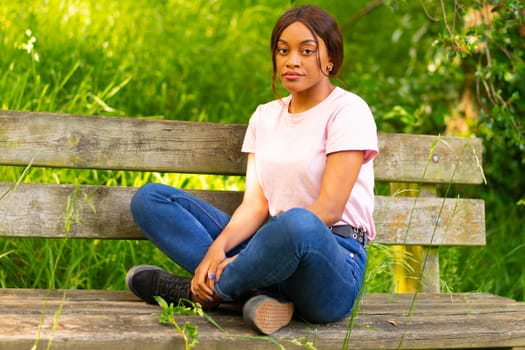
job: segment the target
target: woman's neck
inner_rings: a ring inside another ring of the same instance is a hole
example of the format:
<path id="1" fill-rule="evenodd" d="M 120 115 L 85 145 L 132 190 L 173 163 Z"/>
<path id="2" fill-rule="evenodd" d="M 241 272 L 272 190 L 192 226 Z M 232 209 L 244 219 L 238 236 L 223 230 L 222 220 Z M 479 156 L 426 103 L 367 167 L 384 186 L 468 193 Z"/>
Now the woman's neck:
<path id="1" fill-rule="evenodd" d="M 291 99 L 289 107 L 289 113 L 300 113 L 308 110 L 312 108 L 321 102 L 328 97 L 335 88 L 336 87 L 329 82 L 321 86 L 317 86 L 316 89 L 311 89 L 304 91 L 291 93 Z"/>

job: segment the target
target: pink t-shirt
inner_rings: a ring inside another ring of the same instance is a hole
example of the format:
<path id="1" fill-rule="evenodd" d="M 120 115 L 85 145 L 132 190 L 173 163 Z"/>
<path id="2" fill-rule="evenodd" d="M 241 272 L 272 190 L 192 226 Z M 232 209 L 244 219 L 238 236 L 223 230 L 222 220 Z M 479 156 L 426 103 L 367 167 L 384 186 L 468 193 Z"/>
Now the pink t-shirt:
<path id="1" fill-rule="evenodd" d="M 318 197 L 328 154 L 339 151 L 352 150 L 365 150 L 365 160 L 347 203 L 341 220 L 336 225 L 348 224 L 366 230 L 369 240 L 375 239 L 375 230 L 373 218 L 374 198 L 374 183 L 373 160 L 378 151 L 376 125 L 367 103 L 358 96 L 337 86 L 328 97 L 316 106 L 302 113 L 292 114 L 288 112 L 291 96 L 258 106 L 250 120 L 241 151 L 248 153 L 254 153 L 259 180 L 269 204 L 270 215 L 275 216 L 292 208 L 309 206 Z"/>

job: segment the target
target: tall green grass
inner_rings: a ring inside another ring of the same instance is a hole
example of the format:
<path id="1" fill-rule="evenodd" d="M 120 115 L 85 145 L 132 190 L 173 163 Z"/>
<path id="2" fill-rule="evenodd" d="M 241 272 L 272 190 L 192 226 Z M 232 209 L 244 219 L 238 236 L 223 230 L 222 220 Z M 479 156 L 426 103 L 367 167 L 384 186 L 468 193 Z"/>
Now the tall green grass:
<path id="1" fill-rule="evenodd" d="M 491 189 L 483 196 L 487 199 L 485 211 L 487 226 L 487 247 L 457 248 L 450 248 L 442 249 L 441 263 L 445 280 L 455 289 L 474 291 L 490 292 L 498 295 L 507 296 L 518 300 L 525 301 L 525 267 L 523 263 L 525 247 L 525 207 L 513 204 L 512 199 L 506 198 L 495 190 Z"/>
<path id="2" fill-rule="evenodd" d="M 246 122 L 256 104 L 271 97 L 269 80 L 270 64 L 266 39 L 261 41 L 261 32 L 268 33 L 277 14 L 288 5 L 281 1 L 258 6 L 248 1 L 233 2 L 205 1 L 157 1 L 142 5 L 132 1 L 97 1 L 51 0 L 46 2 L 30 1 L 0 1 L 0 41 L 2 48 L 0 59 L 0 107 L 4 109 L 111 115 L 142 116 L 228 122 Z M 148 242 L 92 241 L 21 239 L 0 239 L 0 285 L 4 287 L 77 288 L 124 288 L 123 277 L 130 266 L 143 262 L 153 262 L 173 270 L 178 268 Z M 219 177 L 103 171 L 75 171 L 64 169 L 31 169 L 22 181 L 50 183 L 86 183 L 106 185 L 138 186 L 149 181 L 162 182 L 185 188 L 200 187 L 225 189 L 242 187 L 242 179 L 231 177 Z M 23 172 L 23 168 L 4 168 L 0 170 L 1 181 L 16 181 Z M 241 72 L 251 68 L 254 73 L 247 76 Z"/>
<path id="3" fill-rule="evenodd" d="M 257 1 L 253 0 L 211 1 L 158 0 L 144 3 L 127 0 L 50 0 L 46 1 L 26 0 L 12 1 L 0 0 L 0 108 L 5 109 L 156 118 L 246 123 L 256 105 L 274 98 L 270 83 L 271 71 L 269 36 L 275 20 L 292 2 L 284 0 Z M 0 287 L 102 288 L 125 289 L 123 278 L 128 268 L 136 263 L 154 263 L 185 274 L 147 241 L 134 241 L 7 239 L 0 239 Z M 490 192 L 480 194 L 487 199 L 488 248 L 448 248 L 440 250 L 444 284 L 453 291 L 487 291 L 524 300 L 525 271 L 520 259 L 524 251 L 523 206 L 511 211 Z M 108 171 L 76 171 L 65 169 L 32 169 L 21 180 L 34 182 L 138 186 L 151 180 L 186 188 L 204 187 L 222 189 L 242 188 L 242 178 Z M 391 291 L 393 258 L 388 248 L 370 244 L 367 291 Z M 360 76 L 352 70 L 367 66 L 367 54 L 350 54 L 342 79 L 353 90 L 361 88 L 365 100 L 377 101 L 377 96 L 367 96 L 365 91 L 380 91 L 377 87 L 359 85 Z M 0 169 L 0 181 L 16 181 L 23 174 L 24 168 L 4 167 Z M 313 2 L 331 10 L 359 5 L 319 0 Z M 345 11 L 337 11 L 335 16 L 345 21 Z M 368 84 L 375 80 L 371 71 L 365 78 Z M 501 239 L 501 230 L 505 231 L 505 239 Z"/>
<path id="4" fill-rule="evenodd" d="M 0 57 L 0 93 L 3 109 L 58 111 L 73 113 L 142 116 L 158 115 L 169 118 L 233 122 L 246 122 L 257 103 L 270 99 L 273 95 L 269 83 L 271 67 L 267 38 L 277 17 L 289 4 L 285 1 L 269 1 L 257 6 L 253 1 L 153 1 L 143 5 L 132 1 L 93 1 L 51 0 L 46 2 L 30 1 L 1 1 L 0 13 L 3 53 Z"/>

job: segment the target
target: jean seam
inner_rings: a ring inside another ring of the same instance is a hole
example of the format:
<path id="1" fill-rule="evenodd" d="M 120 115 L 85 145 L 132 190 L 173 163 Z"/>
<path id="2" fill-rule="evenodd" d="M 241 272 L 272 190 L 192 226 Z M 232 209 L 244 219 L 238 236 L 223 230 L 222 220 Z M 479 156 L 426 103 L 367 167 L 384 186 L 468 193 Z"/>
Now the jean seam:
<path id="1" fill-rule="evenodd" d="M 309 253 L 314 253 L 322 258 L 327 265 L 330 266 L 331 270 L 336 274 L 338 278 L 346 284 L 349 283 L 347 278 L 343 275 L 339 269 L 332 268 L 328 258 L 318 250 L 312 249 Z M 354 284 L 358 282 L 357 281 L 353 272 L 352 274 L 351 274 L 354 279 Z M 353 268 L 353 266 L 349 266 L 349 268 Z M 346 264 L 346 260 L 344 265 L 349 265 L 347 264 Z M 346 258 L 346 257 L 347 256 L 343 257 Z"/>
<path id="2" fill-rule="evenodd" d="M 203 214 L 211 221 L 221 230 L 225 227 L 213 216 L 210 213 L 202 207 L 198 201 L 193 200 L 193 198 L 185 196 L 174 194 L 175 195 L 171 195 L 167 198 L 171 201 L 169 202 L 175 203 L 179 205 L 183 205 L 178 201 L 181 200 L 185 200 L 187 201 L 197 208 L 201 213 L 199 214 L 203 215 Z"/>

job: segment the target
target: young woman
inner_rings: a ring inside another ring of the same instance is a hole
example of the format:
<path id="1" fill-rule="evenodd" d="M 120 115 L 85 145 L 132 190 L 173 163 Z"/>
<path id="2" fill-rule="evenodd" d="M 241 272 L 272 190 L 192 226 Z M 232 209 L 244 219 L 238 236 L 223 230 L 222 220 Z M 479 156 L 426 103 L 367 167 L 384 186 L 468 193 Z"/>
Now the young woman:
<path id="1" fill-rule="evenodd" d="M 137 225 L 148 238 L 175 262 L 195 275 L 190 279 L 175 276 L 155 266 L 139 265 L 130 269 L 126 278 L 130 290 L 147 302 L 155 303 L 154 296 L 159 295 L 171 303 L 187 297 L 208 307 L 230 300 L 246 300 L 243 309 L 243 318 L 261 333 L 270 334 L 287 325 L 294 314 L 299 318 L 314 323 L 341 320 L 350 314 L 362 282 L 367 256 L 365 244 L 375 236 L 373 217 L 373 159 L 378 150 L 375 122 L 368 106 L 361 98 L 332 84 L 330 78 L 335 77 L 343 61 L 343 42 L 337 23 L 329 14 L 316 6 L 297 6 L 285 12 L 275 25 L 271 38 L 274 92 L 277 78 L 291 95 L 259 106 L 251 117 L 242 148 L 247 155 L 246 188 L 242 202 L 231 217 L 208 204 L 180 190 L 160 184 L 147 184 L 138 190 L 131 203 L 131 210 Z"/>

